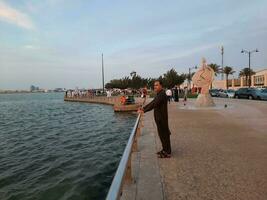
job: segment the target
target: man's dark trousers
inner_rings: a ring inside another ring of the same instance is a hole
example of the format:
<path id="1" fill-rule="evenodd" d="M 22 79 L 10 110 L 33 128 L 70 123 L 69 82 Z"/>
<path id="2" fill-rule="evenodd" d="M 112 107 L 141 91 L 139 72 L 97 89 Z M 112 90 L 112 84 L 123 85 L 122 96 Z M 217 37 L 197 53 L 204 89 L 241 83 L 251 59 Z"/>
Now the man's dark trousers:
<path id="1" fill-rule="evenodd" d="M 162 144 L 163 150 L 169 154 L 171 154 L 171 150 L 170 137 L 170 133 L 169 128 L 164 126 L 165 125 L 159 122 L 156 122 L 158 133 L 160 140 Z"/>

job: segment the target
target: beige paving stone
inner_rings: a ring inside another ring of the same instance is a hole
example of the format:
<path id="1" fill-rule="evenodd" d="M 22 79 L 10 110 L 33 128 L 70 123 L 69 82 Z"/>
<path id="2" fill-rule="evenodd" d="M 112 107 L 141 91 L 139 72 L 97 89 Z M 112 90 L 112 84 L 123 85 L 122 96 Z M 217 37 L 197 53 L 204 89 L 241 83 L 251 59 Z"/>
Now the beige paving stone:
<path id="1" fill-rule="evenodd" d="M 226 109 L 213 109 L 199 110 L 189 109 L 192 104 L 190 101 L 187 109 L 183 108 L 182 103 L 172 103 L 169 107 L 169 122 L 172 135 L 173 160 L 163 160 L 159 162 L 165 191 L 166 195 L 166 199 L 222 199 L 263 200 L 267 199 L 267 158 L 267 102 L 231 100 L 220 99 L 215 101 L 220 108 L 226 103 L 230 106 Z M 177 179 L 171 176 L 171 172 L 177 175 Z"/>

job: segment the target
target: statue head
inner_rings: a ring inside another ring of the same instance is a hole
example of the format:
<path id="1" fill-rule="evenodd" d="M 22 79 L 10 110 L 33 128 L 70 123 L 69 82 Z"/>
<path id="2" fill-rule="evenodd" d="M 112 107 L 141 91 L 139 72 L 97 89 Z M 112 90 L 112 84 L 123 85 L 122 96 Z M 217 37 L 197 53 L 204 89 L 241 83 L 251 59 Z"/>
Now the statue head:
<path id="1" fill-rule="evenodd" d="M 214 73 L 213 69 L 208 66 L 207 67 L 206 59 L 204 58 L 202 58 L 201 65 L 200 69 L 195 73 L 192 79 L 193 83 L 198 87 L 200 87 L 202 88 L 201 91 L 202 94 L 207 94 L 209 92 L 209 88 L 213 80 L 214 74 Z"/>
<path id="2" fill-rule="evenodd" d="M 207 60 L 203 57 L 201 61 L 201 66 L 202 68 L 207 67 L 206 61 Z"/>

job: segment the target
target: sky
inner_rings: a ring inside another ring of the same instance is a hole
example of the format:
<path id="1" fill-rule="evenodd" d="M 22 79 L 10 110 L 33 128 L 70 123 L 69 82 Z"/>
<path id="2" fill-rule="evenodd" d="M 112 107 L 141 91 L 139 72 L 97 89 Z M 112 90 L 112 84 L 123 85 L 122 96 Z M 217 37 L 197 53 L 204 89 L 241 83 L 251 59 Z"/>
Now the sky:
<path id="1" fill-rule="evenodd" d="M 143 77 L 158 77 L 173 67 L 178 73 L 188 73 L 188 68 L 200 64 L 202 56 L 206 58 L 207 62 L 221 64 L 221 56 L 220 47 L 224 45 L 224 65 L 231 66 L 237 72 L 234 77 L 238 76 L 240 69 L 248 66 L 248 56 L 240 53 L 242 49 L 250 50 L 259 49 L 259 53 L 251 54 L 251 66 L 254 71 L 267 68 L 267 0 L 204 0 L 200 1 L 186 0 L 170 0 L 166 1 L 158 0 L 85 0 L 0 0 L 0 89 L 29 89 L 31 84 L 41 88 L 52 89 L 57 87 L 70 88 L 94 88 L 101 87 L 102 82 L 101 71 L 101 54 L 104 53 L 105 82 L 115 78 L 129 76 L 130 72 L 135 71 Z"/>

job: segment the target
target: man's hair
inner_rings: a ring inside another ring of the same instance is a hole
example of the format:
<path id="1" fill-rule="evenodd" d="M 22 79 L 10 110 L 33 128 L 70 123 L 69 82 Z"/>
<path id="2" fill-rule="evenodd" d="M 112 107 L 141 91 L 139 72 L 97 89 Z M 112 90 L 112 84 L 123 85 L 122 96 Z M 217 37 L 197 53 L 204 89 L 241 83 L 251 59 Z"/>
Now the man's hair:
<path id="1" fill-rule="evenodd" d="M 159 82 L 161 86 L 163 85 L 162 80 L 157 79 L 156 81 L 155 79 L 155 82 Z"/>

